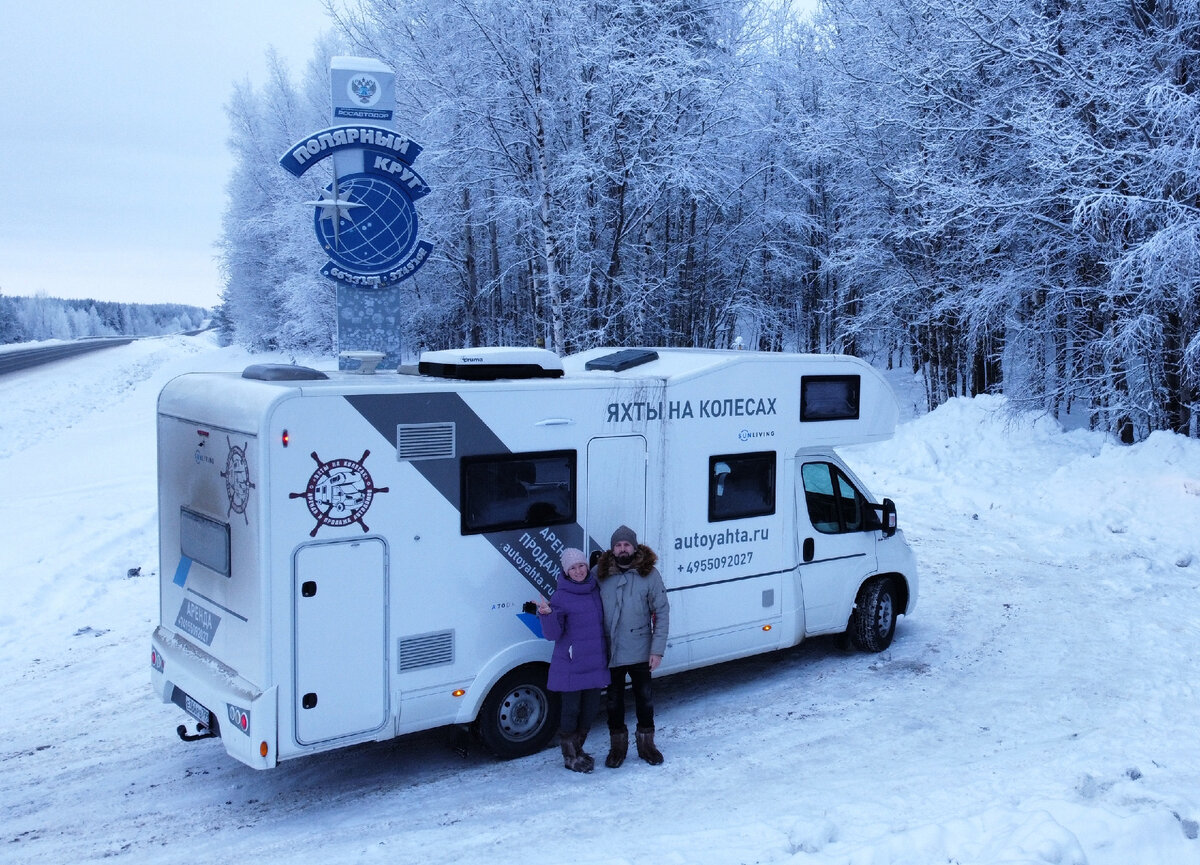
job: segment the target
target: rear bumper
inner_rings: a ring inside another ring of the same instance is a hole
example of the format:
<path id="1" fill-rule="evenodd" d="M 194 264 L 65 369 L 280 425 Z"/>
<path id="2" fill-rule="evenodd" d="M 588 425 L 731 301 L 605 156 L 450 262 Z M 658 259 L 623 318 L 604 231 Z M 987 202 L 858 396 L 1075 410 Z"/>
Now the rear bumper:
<path id="1" fill-rule="evenodd" d="M 187 639 L 159 626 L 152 636 L 151 686 L 162 702 L 177 704 L 193 718 L 202 723 L 205 708 L 211 715 L 206 726 L 218 733 L 229 755 L 252 768 L 264 769 L 276 766 L 278 735 L 277 687 L 262 690 L 238 676 L 236 672 L 191 643 Z"/>

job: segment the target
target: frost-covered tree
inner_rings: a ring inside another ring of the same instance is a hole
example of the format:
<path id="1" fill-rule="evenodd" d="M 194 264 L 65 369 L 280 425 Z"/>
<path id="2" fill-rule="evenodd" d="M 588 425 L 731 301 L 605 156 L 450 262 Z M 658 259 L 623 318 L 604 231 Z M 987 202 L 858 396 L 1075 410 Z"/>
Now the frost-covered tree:
<path id="1" fill-rule="evenodd" d="M 323 180 L 314 171 L 297 180 L 278 165 L 279 156 L 303 136 L 328 125 L 328 85 L 321 77 L 336 43 L 326 43 L 324 65 L 314 59 L 300 89 L 293 85 L 285 67 L 273 52 L 268 55 L 269 79 L 260 92 L 244 82 L 236 87 L 227 109 L 232 129 L 230 144 L 235 158 L 220 246 L 225 285 L 221 320 L 233 329 L 224 336 L 250 348 L 327 352 L 333 347 L 335 309 L 333 284 L 319 274 L 323 259 L 312 232 L 312 210 L 301 203 L 318 199 Z"/>
<path id="2" fill-rule="evenodd" d="M 740 228 L 762 236 L 764 173 L 748 149 L 770 140 L 766 129 L 744 138 L 745 97 L 754 78 L 753 33 L 745 4 L 626 1 L 548 4 L 534 0 L 415 0 L 393 3 L 363 1 L 340 19 L 358 45 L 395 66 L 403 105 L 400 113 L 419 126 L 410 132 L 427 146 L 422 159 L 442 204 L 429 207 L 425 224 L 437 239 L 438 256 L 414 282 L 418 292 L 436 275 L 445 288 L 431 311 L 464 324 L 442 331 L 470 341 L 494 333 L 539 337 L 558 350 L 626 340 L 726 345 L 739 302 L 753 290 Z"/>
<path id="3" fill-rule="evenodd" d="M 1194 129 L 1195 10 L 1153 0 L 1009 0 L 986 4 L 903 0 L 883 5 L 854 0 L 829 0 L 830 57 L 845 95 L 833 109 L 848 145 L 839 200 L 852 209 L 850 188 L 865 186 L 873 207 L 850 216 L 831 262 L 876 300 L 871 315 L 904 320 L 930 383 L 931 405 L 953 395 L 1003 387 L 1022 400 L 1058 413 L 1083 410 L 1097 425 L 1131 439 L 1158 428 L 1188 429 L 1195 403 L 1196 329 Z"/>
<path id="4" fill-rule="evenodd" d="M 421 204 L 422 232 L 436 252 L 406 287 L 405 345 L 431 347 L 542 342 L 560 352 L 606 343 L 726 346 L 739 335 L 752 348 L 871 353 L 924 374 L 930 408 L 954 396 L 1003 390 L 1019 404 L 1078 418 L 1132 441 L 1160 428 L 1196 433 L 1200 394 L 1196 81 L 1200 26 L 1195 0 L 824 0 L 822 17 L 809 26 L 778 3 L 623 0 L 349 0 L 331 5 L 343 52 L 376 56 L 396 69 L 400 131 L 422 144 L 421 171 L 434 190 Z M 227 287 L 222 315 L 246 345 L 321 349 L 331 342 L 334 291 L 321 279 L 302 191 L 275 166 L 281 149 L 326 122 L 329 42 L 297 87 L 280 70 L 261 91 L 240 87 L 230 105 L 237 158 L 224 244 Z"/>
<path id="5" fill-rule="evenodd" d="M 200 308 L 176 304 L 136 304 L 99 301 L 92 299 L 61 299 L 40 293 L 31 297 L 0 297 L 0 343 L 5 343 L 103 336 L 154 336 L 197 329 L 208 319 L 208 312 Z"/>

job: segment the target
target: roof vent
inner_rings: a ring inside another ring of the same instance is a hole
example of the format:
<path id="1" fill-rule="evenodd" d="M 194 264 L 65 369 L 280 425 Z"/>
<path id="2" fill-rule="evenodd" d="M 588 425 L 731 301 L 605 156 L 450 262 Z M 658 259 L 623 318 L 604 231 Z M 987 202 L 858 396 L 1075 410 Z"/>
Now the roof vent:
<path id="1" fill-rule="evenodd" d="M 585 370 L 598 370 L 620 372 L 658 359 L 658 354 L 655 350 L 643 349 L 624 349 L 592 359 L 585 364 Z"/>
<path id="2" fill-rule="evenodd" d="M 562 377 L 563 369 L 561 359 L 549 350 L 537 348 L 499 347 L 422 352 L 418 366 L 419 371 L 422 375 L 470 380 L 549 378 Z"/>
<path id="3" fill-rule="evenodd" d="M 242 378 L 265 381 L 292 381 L 327 380 L 328 376 L 323 372 L 307 367 L 285 364 L 255 364 L 245 368 L 242 374 Z"/>

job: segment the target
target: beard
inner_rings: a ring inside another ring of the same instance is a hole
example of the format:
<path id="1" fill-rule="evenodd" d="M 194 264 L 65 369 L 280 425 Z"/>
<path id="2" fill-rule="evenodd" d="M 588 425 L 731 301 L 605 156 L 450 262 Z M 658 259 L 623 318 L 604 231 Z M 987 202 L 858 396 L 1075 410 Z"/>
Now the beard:
<path id="1" fill-rule="evenodd" d="M 635 557 L 636 553 L 629 553 L 631 554 L 619 555 L 614 556 L 617 563 L 623 568 L 629 567 Z"/>

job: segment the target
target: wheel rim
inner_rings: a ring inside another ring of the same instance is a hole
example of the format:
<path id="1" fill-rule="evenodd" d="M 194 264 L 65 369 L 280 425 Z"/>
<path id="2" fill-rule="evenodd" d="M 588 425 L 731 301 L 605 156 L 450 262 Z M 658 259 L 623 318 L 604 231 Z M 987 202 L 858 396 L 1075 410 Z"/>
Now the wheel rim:
<path id="1" fill-rule="evenodd" d="M 510 741 L 517 742 L 525 740 L 536 734 L 540 729 L 548 711 L 548 704 L 546 694 L 539 689 L 526 686 L 521 686 L 510 691 L 500 703 L 498 725 L 503 736 Z"/>
<path id="2" fill-rule="evenodd" d="M 890 591 L 885 591 L 880 594 L 876 616 L 877 630 L 880 636 L 886 636 L 890 631 L 894 617 L 893 603 L 893 599 Z"/>

